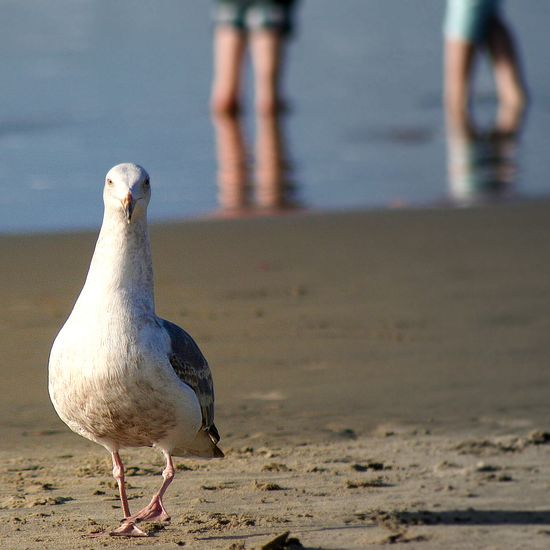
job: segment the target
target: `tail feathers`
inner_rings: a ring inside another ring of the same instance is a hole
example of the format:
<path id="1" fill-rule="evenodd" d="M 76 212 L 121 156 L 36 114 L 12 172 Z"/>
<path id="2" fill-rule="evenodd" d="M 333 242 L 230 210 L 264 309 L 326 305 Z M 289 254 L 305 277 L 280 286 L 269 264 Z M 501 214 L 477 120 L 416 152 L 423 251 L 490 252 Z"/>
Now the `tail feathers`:
<path id="1" fill-rule="evenodd" d="M 216 444 L 220 441 L 220 437 L 219 433 L 215 424 L 212 424 L 212 425 L 206 428 L 206 430 L 209 435 L 215 444 Z"/>
<path id="2" fill-rule="evenodd" d="M 172 452 L 172 456 L 190 456 L 204 458 L 223 458 L 225 453 L 216 445 L 219 440 L 219 435 L 214 425 L 214 430 L 212 433 L 210 429 L 199 431 L 192 442 L 188 446 L 175 448 Z"/>
<path id="3" fill-rule="evenodd" d="M 222 458 L 225 456 L 223 452 L 217 445 L 220 440 L 220 435 L 214 423 L 206 430 L 208 435 L 213 444 L 213 448 L 214 458 Z"/>
<path id="4" fill-rule="evenodd" d="M 215 445 L 213 449 L 213 458 L 224 458 L 225 455 L 224 454 L 222 450 L 216 445 Z"/>

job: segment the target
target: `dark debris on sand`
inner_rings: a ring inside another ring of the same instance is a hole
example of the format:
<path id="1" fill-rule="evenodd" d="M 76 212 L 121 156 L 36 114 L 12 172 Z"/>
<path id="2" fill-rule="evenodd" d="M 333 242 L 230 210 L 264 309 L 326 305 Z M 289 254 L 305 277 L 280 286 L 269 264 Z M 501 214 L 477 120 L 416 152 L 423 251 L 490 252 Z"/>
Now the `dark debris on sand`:
<path id="1" fill-rule="evenodd" d="M 516 437 L 501 439 L 491 439 L 469 440 L 460 443 L 454 448 L 461 454 L 470 454 L 479 456 L 484 455 L 491 455 L 505 453 L 513 453 L 520 452 L 531 446 L 544 445 L 550 443 L 550 432 L 537 430 L 530 432 L 526 437 Z"/>
<path id="2" fill-rule="evenodd" d="M 280 535 L 279 535 L 267 543 L 261 546 L 261 550 L 296 550 L 304 548 L 299 539 L 295 538 L 289 538 L 290 533 L 288 531 Z"/>

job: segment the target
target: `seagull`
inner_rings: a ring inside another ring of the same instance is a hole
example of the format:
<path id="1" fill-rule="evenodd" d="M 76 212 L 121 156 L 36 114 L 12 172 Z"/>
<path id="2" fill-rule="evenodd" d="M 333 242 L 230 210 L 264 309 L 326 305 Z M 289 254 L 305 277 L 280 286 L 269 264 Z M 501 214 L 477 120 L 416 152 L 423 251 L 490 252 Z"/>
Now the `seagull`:
<path id="1" fill-rule="evenodd" d="M 157 316 L 155 312 L 152 261 L 147 225 L 147 209 L 151 195 L 149 174 L 140 166 L 127 162 L 113 167 L 107 174 L 103 191 L 104 217 L 86 281 L 70 315 L 54 341 L 49 358 L 49 394 L 57 414 L 74 432 L 105 447 L 112 457 L 114 477 L 118 486 L 124 519 L 110 536 L 148 536 L 136 525 L 143 521 L 168 521 L 170 517 L 165 508 L 162 499 L 174 476 L 173 456 L 189 456 L 205 458 L 220 458 L 224 456 L 217 444 L 220 438 L 214 422 L 214 390 L 209 365 L 192 337 L 180 327 Z M 148 505 L 136 514 L 131 515 L 125 487 L 124 467 L 118 451 L 122 448 L 144 446 L 160 449 L 167 464 L 162 473 L 163 483 Z"/>

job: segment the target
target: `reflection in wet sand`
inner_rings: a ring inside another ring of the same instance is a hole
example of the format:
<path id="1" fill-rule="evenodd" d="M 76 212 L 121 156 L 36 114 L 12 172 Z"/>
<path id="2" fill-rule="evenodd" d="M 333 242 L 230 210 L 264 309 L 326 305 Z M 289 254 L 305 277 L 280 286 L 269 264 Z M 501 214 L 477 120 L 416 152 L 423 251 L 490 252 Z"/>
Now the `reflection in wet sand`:
<path id="1" fill-rule="evenodd" d="M 448 180 L 450 199 L 458 205 L 468 205 L 508 199 L 517 196 L 518 160 L 519 139 L 524 117 L 524 109 L 500 111 L 493 129 L 478 129 L 470 117 L 459 119 L 448 116 L 447 130 Z"/>
<path id="2" fill-rule="evenodd" d="M 241 125 L 237 122 L 237 117 L 229 114 L 225 115 L 215 115 L 214 121 L 216 137 L 218 169 L 217 173 L 218 193 L 218 202 L 222 210 L 235 211 L 248 208 L 248 190 L 249 186 L 245 143 Z"/>
<path id="3" fill-rule="evenodd" d="M 280 116 L 276 114 L 258 114 L 256 118 L 256 131 L 255 154 L 250 156 L 243 129 L 242 118 L 237 114 L 216 114 L 213 119 L 216 133 L 218 169 L 217 175 L 219 215 L 235 217 L 278 213 L 301 207 L 295 196 L 295 186 L 291 180 L 289 163 Z"/>

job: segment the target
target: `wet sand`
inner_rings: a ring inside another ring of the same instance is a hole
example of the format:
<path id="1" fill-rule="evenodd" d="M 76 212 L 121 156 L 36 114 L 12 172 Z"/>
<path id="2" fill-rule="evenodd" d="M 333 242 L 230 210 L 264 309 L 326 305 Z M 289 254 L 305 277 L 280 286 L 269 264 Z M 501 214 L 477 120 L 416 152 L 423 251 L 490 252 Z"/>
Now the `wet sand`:
<path id="1" fill-rule="evenodd" d="M 88 535 L 116 526 L 121 516 L 107 452 L 67 430 L 48 403 L 46 384 L 48 352 L 84 281 L 96 234 L 15 236 L 0 237 L 3 265 L 0 319 L 0 540 L 5 548 L 83 548 L 140 546 L 162 548 L 258 548 L 287 531 L 306 548 L 367 548 L 407 542 L 414 548 L 547 548 L 550 543 L 550 444 L 549 426 L 550 360 L 550 203 L 537 203 L 462 210 L 404 211 L 292 216 L 273 219 L 215 220 L 154 227 L 152 232 L 158 314 L 184 326 L 195 337 L 212 365 L 217 395 L 217 423 L 228 458 L 213 463 L 178 459 L 178 473 L 165 499 L 173 521 L 167 525 L 149 525 L 151 538 L 128 541 Z M 124 451 L 133 509 L 142 505 L 160 483 L 161 460 L 153 450 Z"/>

